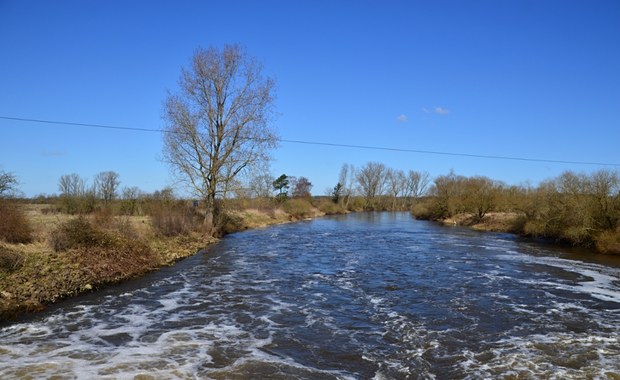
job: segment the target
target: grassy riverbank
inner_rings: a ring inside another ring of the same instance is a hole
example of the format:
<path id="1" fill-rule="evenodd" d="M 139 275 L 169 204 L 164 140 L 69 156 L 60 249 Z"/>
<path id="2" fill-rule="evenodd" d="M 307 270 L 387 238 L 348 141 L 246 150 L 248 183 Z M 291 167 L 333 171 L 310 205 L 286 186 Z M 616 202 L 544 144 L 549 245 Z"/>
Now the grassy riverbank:
<path id="1" fill-rule="evenodd" d="M 116 213 L 112 207 L 83 215 L 69 215 L 48 204 L 6 204 L 2 206 L 3 221 L 0 230 L 5 236 L 0 241 L 0 320 L 10 319 L 24 312 L 42 311 L 47 304 L 110 284 L 137 277 L 191 255 L 218 241 L 213 237 L 207 237 L 191 224 L 191 210 L 177 203 L 171 208 L 163 208 L 145 215 L 129 216 Z M 290 203 L 262 205 L 261 208 L 239 207 L 227 211 L 223 234 L 322 215 L 323 213 L 306 201 L 294 200 Z"/>
<path id="2" fill-rule="evenodd" d="M 527 216 L 525 214 L 517 212 L 491 212 L 486 214 L 480 219 L 469 214 L 463 213 L 448 217 L 435 220 L 447 226 L 465 226 L 480 231 L 510 233 L 527 237 L 539 237 L 560 243 L 588 248 L 595 252 L 612 255 L 620 255 L 620 231 L 608 231 L 600 234 L 592 244 L 580 244 L 570 240 L 561 236 L 542 236 L 529 232 Z"/>

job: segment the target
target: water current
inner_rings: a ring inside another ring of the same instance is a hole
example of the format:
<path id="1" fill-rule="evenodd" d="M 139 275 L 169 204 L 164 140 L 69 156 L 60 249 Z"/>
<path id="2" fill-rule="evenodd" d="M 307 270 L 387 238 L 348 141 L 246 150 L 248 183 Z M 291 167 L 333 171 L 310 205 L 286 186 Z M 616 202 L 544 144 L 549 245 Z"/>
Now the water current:
<path id="1" fill-rule="evenodd" d="M 357 379 L 547 378 L 551 379 L 620 378 L 620 267 L 568 257 L 565 251 L 504 234 L 482 233 L 413 220 L 407 213 L 362 213 L 278 226 L 230 235 L 207 251 L 135 281 L 66 301 L 46 312 L 0 329 L 0 378 L 159 379 Z"/>

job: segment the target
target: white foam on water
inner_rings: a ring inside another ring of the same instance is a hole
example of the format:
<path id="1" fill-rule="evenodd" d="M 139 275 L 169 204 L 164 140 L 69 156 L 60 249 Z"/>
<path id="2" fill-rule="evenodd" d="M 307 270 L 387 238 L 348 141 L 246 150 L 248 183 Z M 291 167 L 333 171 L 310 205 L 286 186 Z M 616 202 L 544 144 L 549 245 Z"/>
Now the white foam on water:
<path id="1" fill-rule="evenodd" d="M 521 281 L 528 284 L 542 286 L 579 293 L 587 294 L 594 298 L 605 301 L 620 303 L 620 268 L 616 268 L 590 263 L 553 257 L 534 256 L 526 255 L 502 255 L 502 258 L 517 261 L 528 263 L 545 265 L 561 269 L 567 272 L 571 272 L 587 278 L 578 280 L 572 282 L 550 279 L 540 281 L 533 279 L 526 279 Z"/>
<path id="2" fill-rule="evenodd" d="M 487 245 L 471 244 L 472 248 L 493 259 L 481 264 L 475 253 L 456 258 L 448 250 L 427 259 L 455 269 L 449 274 L 463 270 L 463 282 L 473 291 L 457 289 L 446 311 L 461 322 L 469 323 L 466 328 L 436 327 L 425 310 L 433 312 L 433 292 L 420 287 L 403 287 L 396 292 L 387 292 L 380 281 L 367 281 L 371 272 L 364 268 L 365 258 L 359 253 L 338 253 L 336 265 L 326 259 L 306 273 L 302 264 L 291 261 L 295 282 L 267 277 L 277 251 L 261 253 L 260 260 L 269 259 L 268 265 L 231 251 L 209 259 L 210 265 L 226 267 L 227 272 L 190 281 L 184 276 L 158 281 L 149 288 L 132 291 L 104 299 L 101 305 L 83 306 L 51 316 L 42 321 L 18 324 L 0 330 L 0 378 L 36 377 L 131 379 L 141 374 L 164 379 L 174 378 L 247 377 L 255 369 L 293 378 L 386 378 L 444 378 L 432 373 L 438 365 L 446 377 L 493 378 L 510 376 L 525 378 L 604 378 L 605 372 L 620 373 L 617 309 L 587 308 L 598 301 L 620 302 L 620 269 L 555 258 L 528 256 L 504 249 L 500 243 Z M 296 360 L 277 348 L 279 342 L 304 341 L 294 334 L 304 328 L 321 332 L 326 345 L 339 341 L 358 350 L 353 353 L 367 372 L 363 376 L 345 371 L 318 369 L 304 359 Z M 477 335 L 476 305 L 486 309 L 485 297 L 505 308 L 487 307 L 491 319 L 497 310 L 513 313 L 523 321 L 508 330 Z M 510 276 L 518 261 L 561 269 L 575 275 L 555 279 L 553 275 Z M 576 332 L 558 332 L 565 315 L 578 322 L 581 315 L 587 315 L 590 329 L 575 328 Z M 535 289 L 540 301 L 521 298 L 510 285 L 524 285 Z M 408 294 L 426 298 L 415 299 L 411 307 L 400 299 Z M 132 301 L 129 305 L 115 309 L 117 299 Z M 489 250 L 508 252 L 498 257 L 511 263 L 497 262 L 498 256 Z M 469 332 L 482 340 L 467 342 Z M 573 292 L 579 296 L 565 295 L 557 289 Z M 296 326 L 283 325 L 292 319 Z M 458 373 L 450 372 L 453 364 Z M 167 290 L 159 294 L 157 287 Z"/>
<path id="3" fill-rule="evenodd" d="M 385 300 L 384 298 L 378 297 L 370 296 L 370 303 L 374 305 L 378 305 L 382 304 Z"/>
<path id="4" fill-rule="evenodd" d="M 156 339 L 141 340 L 153 332 L 151 327 L 161 313 L 152 313 L 148 317 L 148 311 L 144 310 L 148 319 L 134 318 L 124 318 L 134 321 L 127 325 L 113 326 L 106 322 L 92 321 L 90 326 L 71 333 L 65 332 L 59 335 L 41 325 L 47 323 L 49 319 L 41 322 L 15 325 L 0 331 L 0 378 L 18 378 L 25 374 L 38 374 L 42 377 L 87 378 L 130 378 L 142 374 L 163 378 L 192 378 L 200 371 L 213 371 L 219 373 L 229 371 L 233 373 L 239 368 L 252 362 L 269 363 L 302 369 L 314 373 L 322 373 L 316 369 L 299 364 L 289 358 L 284 358 L 264 352 L 261 348 L 269 345 L 273 341 L 271 333 L 259 338 L 231 321 L 213 321 L 205 325 L 160 332 Z M 237 351 L 239 357 L 226 367 L 205 369 L 205 365 L 214 361 L 209 351 L 217 345 Z M 126 341 L 117 347 L 105 339 L 117 335 Z M 34 340 L 54 342 L 43 351 L 44 344 L 32 344 Z M 270 327 L 278 325 L 266 317 L 259 319 Z M 339 371 L 324 371 L 337 377 L 343 377 Z"/>
<path id="5" fill-rule="evenodd" d="M 505 338 L 490 344 L 490 348 L 484 352 L 473 352 L 467 349 L 462 353 L 463 359 L 460 364 L 469 378 L 473 379 L 511 376 L 521 378 L 573 379 L 590 378 L 610 378 L 609 374 L 620 374 L 620 341 L 617 332 L 607 336 L 594 335 L 587 333 L 577 334 L 561 333 L 556 332 L 545 334 L 537 334 L 520 337 Z"/>

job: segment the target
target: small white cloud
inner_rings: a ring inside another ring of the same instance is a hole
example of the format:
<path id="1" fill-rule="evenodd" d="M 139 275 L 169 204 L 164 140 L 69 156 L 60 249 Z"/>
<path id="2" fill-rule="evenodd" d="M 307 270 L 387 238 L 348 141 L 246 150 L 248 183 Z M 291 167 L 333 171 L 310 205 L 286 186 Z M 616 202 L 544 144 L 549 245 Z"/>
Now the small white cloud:
<path id="1" fill-rule="evenodd" d="M 434 112 L 437 114 L 445 115 L 450 113 L 450 110 L 447 109 L 442 107 L 435 107 Z"/>
<path id="2" fill-rule="evenodd" d="M 423 107 L 422 110 L 424 113 L 430 113 L 431 111 L 425 107 Z"/>
<path id="3" fill-rule="evenodd" d="M 406 123 L 408 121 L 408 117 L 404 114 L 401 114 L 401 115 L 397 117 L 397 121 L 400 123 Z"/>

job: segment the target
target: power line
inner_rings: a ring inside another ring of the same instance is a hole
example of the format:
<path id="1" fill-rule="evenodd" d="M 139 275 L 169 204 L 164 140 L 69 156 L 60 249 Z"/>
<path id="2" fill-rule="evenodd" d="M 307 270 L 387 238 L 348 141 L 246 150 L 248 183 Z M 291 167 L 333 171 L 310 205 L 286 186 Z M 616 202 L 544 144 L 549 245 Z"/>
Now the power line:
<path id="1" fill-rule="evenodd" d="M 138 128 L 134 127 L 115 126 L 98 124 L 85 123 L 81 123 L 61 121 L 55 121 L 38 119 L 20 118 L 14 117 L 0 116 L 0 119 L 16 121 L 25 122 L 29 122 L 49 124 L 60 125 L 80 126 L 94 128 L 110 129 L 119 130 L 139 131 L 144 132 L 166 132 L 165 130 L 159 129 Z"/>
<path id="2" fill-rule="evenodd" d="M 438 155 L 487 159 L 521 161 L 530 162 L 551 163 L 581 165 L 610 166 L 620 167 L 619 163 L 611 163 L 580 161 L 559 160 L 521 157 L 511 156 L 487 155 L 437 151 L 422 150 L 398 148 L 375 146 L 333 143 L 314 141 L 283 139 L 277 139 L 281 142 L 286 143 L 334 147 L 356 149 L 374 150 L 398 152 L 409 153 Z M 0 116 L 0 119 L 24 122 L 77 126 L 94 128 L 146 132 L 168 133 L 171 132 L 163 129 L 140 128 L 86 123 L 82 123 L 36 119 Z"/>

